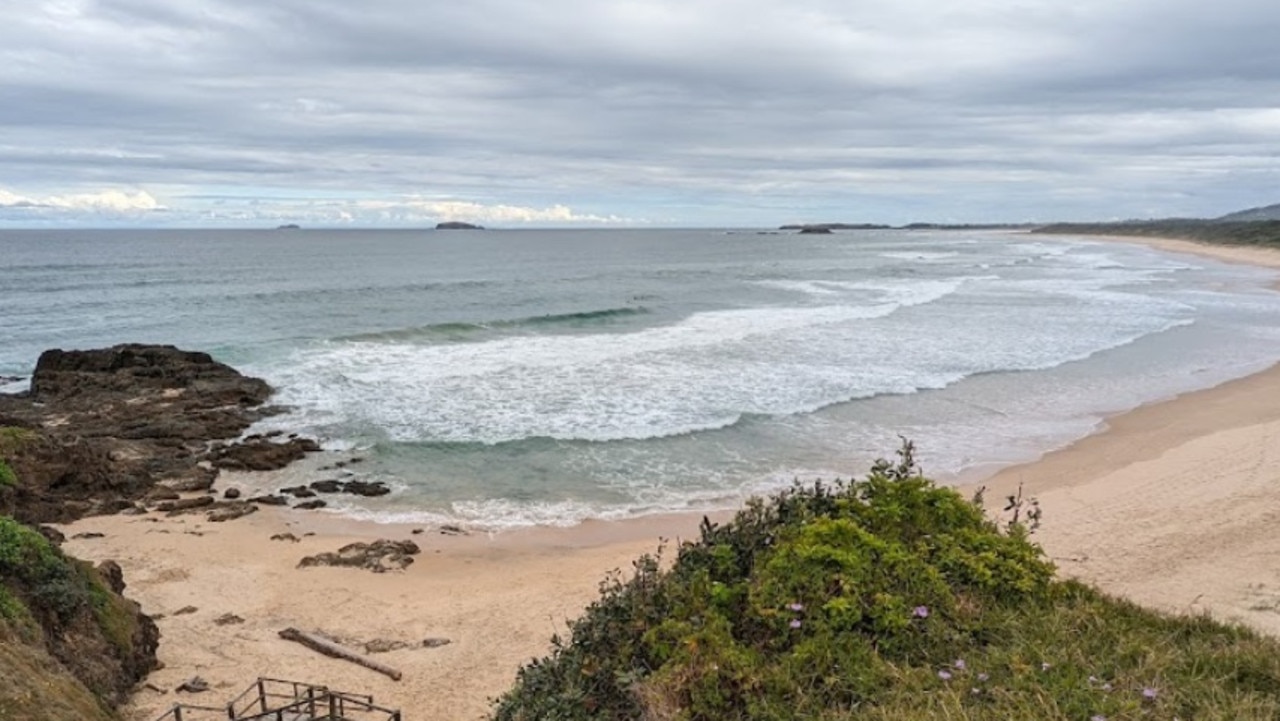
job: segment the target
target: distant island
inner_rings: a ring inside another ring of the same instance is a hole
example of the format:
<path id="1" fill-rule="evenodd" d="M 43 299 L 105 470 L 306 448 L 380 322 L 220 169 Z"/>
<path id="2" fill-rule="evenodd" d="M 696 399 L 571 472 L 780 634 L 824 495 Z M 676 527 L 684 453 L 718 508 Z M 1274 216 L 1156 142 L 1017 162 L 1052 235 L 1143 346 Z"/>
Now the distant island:
<path id="1" fill-rule="evenodd" d="M 449 221 L 438 223 L 435 227 L 436 230 L 484 230 L 483 226 L 457 221 Z"/>
<path id="2" fill-rule="evenodd" d="M 276 230 L 300 230 L 301 226 L 297 224 L 291 224 L 278 225 Z"/>
<path id="3" fill-rule="evenodd" d="M 813 234 L 822 234 L 829 233 L 835 230 L 876 230 L 891 229 L 890 225 L 873 224 L 865 223 L 861 224 L 839 223 L 818 223 L 816 224 L 791 224 L 779 226 L 779 230 L 797 230 L 802 233 Z"/>

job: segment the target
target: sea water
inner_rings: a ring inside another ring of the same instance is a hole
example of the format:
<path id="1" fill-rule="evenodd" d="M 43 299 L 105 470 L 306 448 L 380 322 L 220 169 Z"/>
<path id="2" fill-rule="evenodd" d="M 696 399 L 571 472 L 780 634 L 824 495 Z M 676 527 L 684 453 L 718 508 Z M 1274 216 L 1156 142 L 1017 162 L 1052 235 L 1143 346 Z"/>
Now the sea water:
<path id="1" fill-rule="evenodd" d="M 367 458 L 351 470 L 397 489 L 388 498 L 342 501 L 330 511 L 383 520 L 460 523 L 492 528 L 724 507 L 799 479 L 850 477 L 911 437 L 928 472 L 945 479 L 970 469 L 1027 460 L 1093 431 L 1107 414 L 1261 370 L 1280 359 L 1280 295 L 1270 289 L 1276 273 L 1118 243 L 998 232 L 855 231 L 809 236 L 739 230 L 300 231 L 0 231 L 0 375 L 27 377 L 41 350 L 155 341 L 200 350 L 270 382 L 289 411 L 260 425 L 315 435 L 328 447 Z"/>

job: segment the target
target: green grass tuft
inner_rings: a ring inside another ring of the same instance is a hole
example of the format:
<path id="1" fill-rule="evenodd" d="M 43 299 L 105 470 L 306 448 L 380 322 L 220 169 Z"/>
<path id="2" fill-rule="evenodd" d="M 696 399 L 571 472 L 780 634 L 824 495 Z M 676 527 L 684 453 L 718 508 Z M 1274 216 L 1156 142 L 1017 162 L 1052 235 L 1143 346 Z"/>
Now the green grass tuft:
<path id="1" fill-rule="evenodd" d="M 659 556 L 642 556 L 629 580 L 614 575 L 602 585 L 602 596 L 572 625 L 570 639 L 553 639 L 553 653 L 520 669 L 515 687 L 496 701 L 496 719 L 683 719 L 689 721 L 747 719 L 992 719 L 1280 719 L 1280 643 L 1203 617 L 1172 617 L 1148 611 L 1075 582 L 1054 580 L 1054 569 L 1021 525 L 999 529 L 972 502 L 919 476 L 907 443 L 897 464 L 879 462 L 865 481 L 794 487 L 766 501 L 754 500 L 729 524 L 704 523 L 700 540 L 683 546 L 667 571 Z"/>

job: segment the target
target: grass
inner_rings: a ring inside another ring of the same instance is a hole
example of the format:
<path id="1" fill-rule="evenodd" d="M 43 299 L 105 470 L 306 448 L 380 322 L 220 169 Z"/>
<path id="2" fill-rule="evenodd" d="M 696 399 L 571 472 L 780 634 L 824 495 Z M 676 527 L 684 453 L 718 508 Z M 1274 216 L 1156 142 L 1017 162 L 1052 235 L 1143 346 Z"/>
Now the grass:
<path id="1" fill-rule="evenodd" d="M 0 489 L 17 485 L 17 476 L 7 461 L 24 446 L 36 437 L 36 433 L 28 429 L 12 426 L 0 426 Z"/>
<path id="2" fill-rule="evenodd" d="M 1164 616 L 1061 579 L 1021 525 L 997 527 L 976 504 L 919 476 L 908 443 L 895 463 L 879 462 L 864 481 L 795 487 L 766 500 L 754 500 L 727 525 L 704 524 L 700 539 L 679 548 L 673 563 L 664 564 L 660 555 L 639 558 L 629 579 L 614 575 L 602 585 L 600 598 L 571 626 L 569 639 L 553 638 L 553 652 L 521 668 L 515 686 L 495 702 L 494 718 L 504 721 L 551 719 L 731 720 L 735 719 L 1026 720 L 1155 719 L 1280 719 L 1280 644 L 1240 627 L 1217 623 L 1203 616 Z"/>
<path id="3" fill-rule="evenodd" d="M 0 456 L 6 456 L 11 455 L 36 438 L 37 434 L 32 430 L 15 426 L 0 426 Z"/>
<path id="4" fill-rule="evenodd" d="M 31 644 L 22 633 L 18 633 L 4 620 L 0 618 L 0 719 L 30 721 L 114 721 L 117 717 L 112 713 L 38 644 Z"/>

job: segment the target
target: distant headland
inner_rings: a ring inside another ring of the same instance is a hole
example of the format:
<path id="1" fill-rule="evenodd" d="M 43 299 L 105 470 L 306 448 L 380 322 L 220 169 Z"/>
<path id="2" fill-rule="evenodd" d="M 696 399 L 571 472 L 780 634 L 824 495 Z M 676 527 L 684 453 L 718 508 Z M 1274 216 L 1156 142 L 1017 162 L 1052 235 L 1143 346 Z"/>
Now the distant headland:
<path id="1" fill-rule="evenodd" d="M 810 234 L 826 234 L 836 230 L 876 230 L 891 229 L 889 225 L 863 223 L 858 224 L 844 223 L 818 223 L 816 224 L 789 224 L 780 226 L 778 230 L 797 230 L 801 233 Z"/>
<path id="2" fill-rule="evenodd" d="M 484 230 L 483 226 L 457 221 L 439 222 L 435 227 L 436 230 Z"/>

